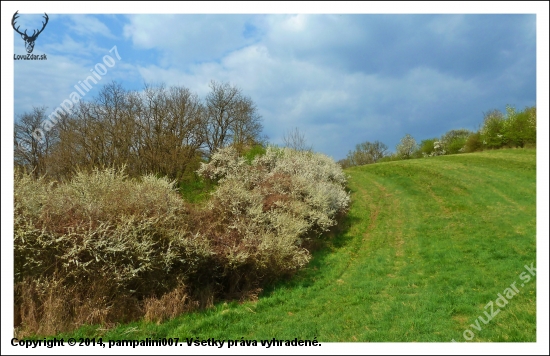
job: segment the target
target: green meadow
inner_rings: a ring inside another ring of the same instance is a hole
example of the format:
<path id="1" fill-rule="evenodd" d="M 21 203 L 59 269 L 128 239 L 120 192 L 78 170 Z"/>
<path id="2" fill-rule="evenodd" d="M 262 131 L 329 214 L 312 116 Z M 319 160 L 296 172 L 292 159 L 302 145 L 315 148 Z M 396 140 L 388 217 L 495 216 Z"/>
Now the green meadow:
<path id="1" fill-rule="evenodd" d="M 323 239 L 323 245 L 313 253 L 313 260 L 290 280 L 283 281 L 264 289 L 255 301 L 216 302 L 213 308 L 186 314 L 160 324 L 136 322 L 107 329 L 100 326 L 88 326 L 58 337 L 101 337 L 108 339 L 180 338 L 257 340 L 268 339 L 315 339 L 321 342 L 441 342 L 532 342 L 536 341 L 536 273 L 531 267 L 536 268 L 536 149 L 504 149 L 492 151 L 390 162 L 353 167 L 346 170 L 352 203 L 347 217 L 340 222 L 337 231 Z"/>

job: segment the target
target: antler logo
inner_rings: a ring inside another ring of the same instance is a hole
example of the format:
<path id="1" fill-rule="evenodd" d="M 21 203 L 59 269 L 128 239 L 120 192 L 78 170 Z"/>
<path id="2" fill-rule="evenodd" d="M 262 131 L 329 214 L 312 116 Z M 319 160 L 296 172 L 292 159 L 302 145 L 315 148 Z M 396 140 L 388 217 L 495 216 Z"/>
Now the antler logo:
<path id="1" fill-rule="evenodd" d="M 22 39 L 25 41 L 25 45 L 27 53 L 31 54 L 34 48 L 35 42 L 39 34 L 43 31 L 47 24 L 49 19 L 47 14 L 44 15 L 45 21 L 43 24 L 42 29 L 41 29 L 36 32 L 37 30 L 33 30 L 33 32 L 32 36 L 28 36 L 27 34 L 27 30 L 26 29 L 23 33 L 19 31 L 19 25 L 16 29 L 16 20 L 18 17 L 18 11 L 16 11 L 16 12 L 13 16 L 12 21 L 12 25 L 14 29 L 17 33 L 21 35 Z"/>

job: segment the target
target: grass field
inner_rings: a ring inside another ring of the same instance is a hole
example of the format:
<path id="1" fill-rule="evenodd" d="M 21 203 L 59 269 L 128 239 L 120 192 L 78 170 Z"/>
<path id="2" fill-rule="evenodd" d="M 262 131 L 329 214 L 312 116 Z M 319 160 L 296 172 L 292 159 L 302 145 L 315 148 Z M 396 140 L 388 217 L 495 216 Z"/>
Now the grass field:
<path id="1" fill-rule="evenodd" d="M 393 162 L 357 167 L 347 170 L 352 199 L 351 209 L 339 232 L 328 241 L 325 248 L 314 253 L 313 261 L 293 279 L 264 290 L 257 301 L 242 303 L 218 303 L 213 309 L 185 315 L 161 324 L 138 322 L 107 330 L 90 326 L 64 337 L 102 337 L 106 339 L 130 339 L 170 337 L 209 339 L 305 339 L 329 342 L 403 342 L 494 341 L 536 341 L 536 277 L 524 265 L 536 267 L 536 150 L 495 150 L 494 151 Z"/>

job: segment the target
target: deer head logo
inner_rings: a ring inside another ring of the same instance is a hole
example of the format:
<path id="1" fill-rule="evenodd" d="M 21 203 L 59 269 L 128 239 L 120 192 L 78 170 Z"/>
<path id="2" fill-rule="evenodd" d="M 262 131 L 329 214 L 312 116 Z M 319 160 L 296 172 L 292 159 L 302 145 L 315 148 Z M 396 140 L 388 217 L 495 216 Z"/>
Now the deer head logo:
<path id="1" fill-rule="evenodd" d="M 37 30 L 33 30 L 33 34 L 31 36 L 27 35 L 27 31 L 26 29 L 23 33 L 19 31 L 19 25 L 16 29 L 16 20 L 18 17 L 18 11 L 16 11 L 16 12 L 13 16 L 12 21 L 12 25 L 14 29 L 17 33 L 21 35 L 22 39 L 25 41 L 25 45 L 27 53 L 31 54 L 34 48 L 35 42 L 39 34 L 43 31 L 47 24 L 49 19 L 47 14 L 44 15 L 45 21 L 43 24 L 42 29 L 41 29 L 36 32 Z"/>

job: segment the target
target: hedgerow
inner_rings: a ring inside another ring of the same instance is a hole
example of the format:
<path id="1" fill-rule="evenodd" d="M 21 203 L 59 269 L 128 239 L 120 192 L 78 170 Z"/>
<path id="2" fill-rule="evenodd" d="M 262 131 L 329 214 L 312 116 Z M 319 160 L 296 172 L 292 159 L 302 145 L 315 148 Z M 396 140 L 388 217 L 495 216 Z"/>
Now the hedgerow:
<path id="1" fill-rule="evenodd" d="M 48 184 L 43 179 L 33 180 L 29 175 L 17 173 L 15 179 L 14 243 L 16 296 L 16 312 L 22 318 L 21 322 L 32 329 L 32 319 L 39 326 L 46 315 L 52 314 L 45 310 L 48 299 L 57 299 L 57 305 L 71 306 L 65 314 L 71 320 L 82 318 L 78 310 L 88 300 L 93 299 L 97 310 L 106 310 L 120 304 L 121 300 L 133 300 L 139 315 L 138 303 L 145 298 L 162 295 L 172 290 L 182 281 L 190 280 L 207 265 L 212 254 L 208 241 L 192 233 L 188 223 L 190 211 L 173 187 L 173 182 L 150 175 L 139 180 L 129 179 L 119 170 L 108 169 L 90 174 L 79 172 L 69 183 Z M 57 286 L 53 295 L 51 285 Z M 113 318 L 119 317 L 121 313 L 114 313 Z M 117 321 L 109 318 L 100 321 Z"/>
<path id="2" fill-rule="evenodd" d="M 349 203 L 349 196 L 344 189 L 346 178 L 340 167 L 330 158 L 321 154 L 269 147 L 264 153 L 247 160 L 230 147 L 215 152 L 208 164 L 203 164 L 197 172 L 204 178 L 215 181 L 217 186 L 205 205 L 188 205 L 175 190 L 173 181 L 148 175 L 138 179 L 129 179 L 122 169 L 95 170 L 91 173 L 79 172 L 68 182 L 50 182 L 16 171 L 14 208 L 15 304 L 16 324 L 19 334 L 49 334 L 71 329 L 85 323 L 111 324 L 143 317 L 157 321 L 197 307 L 210 305 L 215 298 L 253 297 L 264 284 L 292 274 L 311 260 L 307 241 L 315 240 L 337 222 L 337 217 L 345 212 Z"/>

